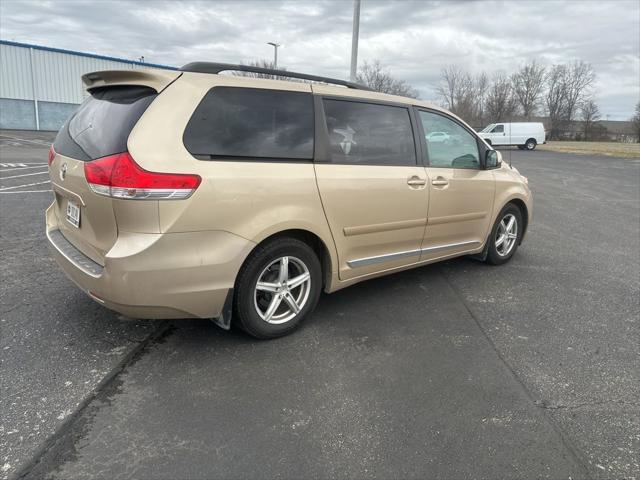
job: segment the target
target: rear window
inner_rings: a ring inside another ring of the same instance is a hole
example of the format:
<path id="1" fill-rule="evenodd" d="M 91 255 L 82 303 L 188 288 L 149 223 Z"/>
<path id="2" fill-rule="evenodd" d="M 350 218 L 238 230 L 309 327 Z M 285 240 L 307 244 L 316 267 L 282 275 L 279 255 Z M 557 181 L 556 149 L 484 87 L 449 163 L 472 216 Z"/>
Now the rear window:
<path id="1" fill-rule="evenodd" d="M 313 101 L 311 93 L 229 87 L 214 87 L 204 97 L 193 114 L 185 130 L 183 139 L 186 149 L 198 159 L 213 159 L 223 157 L 309 160 L 313 158 L 314 125 L 313 114 Z"/>
<path id="2" fill-rule="evenodd" d="M 127 150 L 127 140 L 131 131 L 146 109 L 157 95 L 154 89 L 141 86 L 114 86 L 97 88 L 91 91 L 91 96 L 86 99 L 65 123 L 54 140 L 54 150 L 58 153 L 78 160 L 87 161 L 122 152 Z"/>

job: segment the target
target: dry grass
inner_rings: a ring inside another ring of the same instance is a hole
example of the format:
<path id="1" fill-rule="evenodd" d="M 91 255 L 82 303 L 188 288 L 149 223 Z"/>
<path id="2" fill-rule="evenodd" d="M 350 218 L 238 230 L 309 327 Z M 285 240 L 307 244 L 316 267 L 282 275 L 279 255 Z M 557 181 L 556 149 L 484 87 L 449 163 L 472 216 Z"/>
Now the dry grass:
<path id="1" fill-rule="evenodd" d="M 543 145 L 537 145 L 540 150 L 579 154 L 597 155 L 601 155 L 632 158 L 640 158 L 640 143 L 624 143 L 602 142 L 586 142 L 564 141 L 550 141 Z"/>

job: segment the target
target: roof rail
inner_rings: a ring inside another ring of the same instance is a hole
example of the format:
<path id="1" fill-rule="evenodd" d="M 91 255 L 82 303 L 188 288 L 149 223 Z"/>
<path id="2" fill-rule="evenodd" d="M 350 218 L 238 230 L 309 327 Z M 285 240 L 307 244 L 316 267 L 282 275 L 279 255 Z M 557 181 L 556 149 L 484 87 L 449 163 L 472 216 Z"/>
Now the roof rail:
<path id="1" fill-rule="evenodd" d="M 224 71 L 239 71 L 286 77 L 340 85 L 353 89 L 366 90 L 372 91 L 374 90 L 364 85 L 342 80 L 288 71 L 243 65 L 207 62 L 193 62 L 183 66 L 178 70 L 186 72 L 217 74 Z"/>

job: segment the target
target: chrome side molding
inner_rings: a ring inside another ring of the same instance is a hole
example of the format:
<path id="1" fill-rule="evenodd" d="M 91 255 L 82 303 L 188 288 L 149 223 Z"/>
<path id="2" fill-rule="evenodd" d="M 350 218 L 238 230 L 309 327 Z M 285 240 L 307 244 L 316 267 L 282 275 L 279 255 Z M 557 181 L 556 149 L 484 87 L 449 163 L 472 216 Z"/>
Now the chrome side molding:
<path id="1" fill-rule="evenodd" d="M 382 255 L 347 261 L 349 267 L 353 268 L 371 265 L 388 261 L 396 259 L 414 256 L 419 255 L 421 251 L 419 248 L 415 250 L 405 251 Z"/>
<path id="2" fill-rule="evenodd" d="M 459 247 L 475 245 L 480 245 L 481 242 L 477 241 L 467 241 L 461 242 L 456 243 L 437 246 L 422 248 L 421 251 L 423 253 L 431 253 L 450 249 Z"/>
<path id="3" fill-rule="evenodd" d="M 478 245 L 482 242 L 476 241 L 466 241 L 464 242 L 460 242 L 429 247 L 407 251 L 399 252 L 376 256 L 369 257 L 347 261 L 347 265 L 351 268 L 361 267 L 403 258 L 415 256 L 425 253 L 432 253 L 467 246 Z"/>

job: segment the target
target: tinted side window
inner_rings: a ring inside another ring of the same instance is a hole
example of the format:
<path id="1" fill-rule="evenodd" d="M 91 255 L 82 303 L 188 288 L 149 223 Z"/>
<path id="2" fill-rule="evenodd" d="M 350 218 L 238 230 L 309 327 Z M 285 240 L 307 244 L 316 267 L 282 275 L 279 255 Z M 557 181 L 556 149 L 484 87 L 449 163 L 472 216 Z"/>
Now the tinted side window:
<path id="1" fill-rule="evenodd" d="M 454 121 L 442 115 L 425 111 L 420 111 L 419 116 L 424 130 L 430 167 L 467 168 L 478 169 L 480 165 L 477 141 L 475 137 L 460 125 Z M 446 135 L 431 136 L 432 132 L 442 132 Z"/>
<path id="2" fill-rule="evenodd" d="M 416 157 L 414 141 L 408 108 L 347 101 L 324 99 L 323 103 L 333 162 L 340 163 L 374 165 L 416 165 Z"/>
<path id="3" fill-rule="evenodd" d="M 54 140 L 54 150 L 60 154 L 79 160 L 88 161 L 102 157 L 126 151 L 128 138 L 131 131 L 144 112 L 157 95 L 154 89 L 141 86 L 116 86 L 98 88 L 91 91 L 91 96 L 85 100 L 65 123 Z"/>
<path id="4" fill-rule="evenodd" d="M 504 133 L 504 125 L 499 125 L 495 127 L 494 127 L 491 133 Z"/>
<path id="5" fill-rule="evenodd" d="M 313 101 L 311 93 L 227 87 L 215 87 L 206 94 L 194 112 L 185 130 L 183 138 L 184 145 L 191 154 L 200 157 L 250 157 L 284 159 L 313 159 L 314 128 L 313 123 Z"/>

